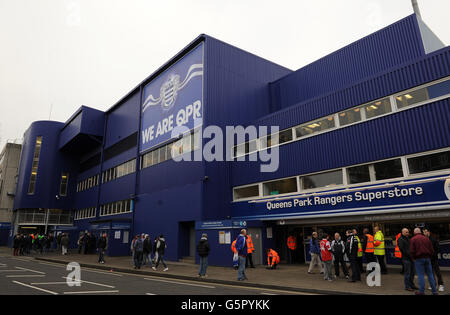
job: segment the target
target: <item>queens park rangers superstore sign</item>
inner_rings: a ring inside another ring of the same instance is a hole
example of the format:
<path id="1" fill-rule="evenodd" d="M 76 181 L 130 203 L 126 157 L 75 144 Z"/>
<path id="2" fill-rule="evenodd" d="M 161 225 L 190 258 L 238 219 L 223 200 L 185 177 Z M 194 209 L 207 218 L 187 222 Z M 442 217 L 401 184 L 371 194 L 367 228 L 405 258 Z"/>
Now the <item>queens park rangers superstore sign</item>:
<path id="1" fill-rule="evenodd" d="M 377 188 L 372 187 L 344 190 L 333 192 L 302 195 L 298 197 L 286 198 L 276 197 L 258 200 L 233 203 L 233 218 L 252 219 L 273 219 L 295 217 L 311 217 L 315 216 L 366 213 L 373 213 L 426 210 L 450 208 L 450 178 L 444 179 L 429 180 L 418 183 L 402 183 L 382 185 Z"/>
<path id="2" fill-rule="evenodd" d="M 140 152 L 148 150 L 172 138 L 172 133 L 180 131 L 186 132 L 202 125 L 203 117 L 203 43 L 188 53 L 144 87 L 143 96 L 143 103 L 141 109 L 142 120 L 141 123 L 141 131 Z"/>

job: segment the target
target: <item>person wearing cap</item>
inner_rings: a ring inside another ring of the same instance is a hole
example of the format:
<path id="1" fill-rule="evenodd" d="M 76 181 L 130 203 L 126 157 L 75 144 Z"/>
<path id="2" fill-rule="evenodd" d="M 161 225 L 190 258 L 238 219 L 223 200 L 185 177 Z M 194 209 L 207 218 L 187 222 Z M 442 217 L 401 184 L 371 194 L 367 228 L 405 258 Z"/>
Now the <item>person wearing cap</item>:
<path id="1" fill-rule="evenodd" d="M 207 277 L 206 272 L 208 265 L 208 257 L 210 249 L 206 233 L 203 233 L 201 238 L 197 246 L 197 251 L 200 258 L 200 265 L 198 275 L 200 277 Z"/>
<path id="2" fill-rule="evenodd" d="M 238 259 L 239 263 L 238 268 L 238 276 L 237 280 L 240 281 L 248 280 L 245 273 L 245 264 L 247 253 L 248 253 L 247 246 L 246 238 L 247 232 L 245 229 L 242 229 L 236 241 L 235 247 L 238 253 Z"/>

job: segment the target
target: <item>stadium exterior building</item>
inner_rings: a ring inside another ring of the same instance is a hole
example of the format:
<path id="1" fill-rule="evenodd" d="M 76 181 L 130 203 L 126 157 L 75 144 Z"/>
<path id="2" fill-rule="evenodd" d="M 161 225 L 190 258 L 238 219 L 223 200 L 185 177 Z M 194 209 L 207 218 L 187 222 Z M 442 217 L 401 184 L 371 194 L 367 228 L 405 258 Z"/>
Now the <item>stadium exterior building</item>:
<path id="1" fill-rule="evenodd" d="M 95 234 L 105 231 L 109 234 L 109 255 L 128 255 L 133 234 L 147 233 L 153 238 L 162 233 L 167 240 L 166 260 L 175 260 L 196 256 L 196 244 L 203 232 L 208 234 L 211 246 L 210 265 L 230 266 L 232 258 L 230 245 L 243 226 L 248 229 L 255 245 L 254 262 L 265 262 L 264 249 L 270 247 L 278 250 L 283 262 L 287 259 L 287 236 L 295 235 L 298 241 L 296 263 L 309 261 L 307 240 L 312 231 L 342 232 L 351 227 L 361 228 L 380 224 L 387 240 L 388 264 L 396 264 L 391 241 L 403 226 L 430 226 L 441 240 L 440 264 L 450 266 L 450 48 L 442 43 L 417 15 L 413 14 L 296 71 L 290 70 L 203 34 L 198 37 L 105 112 L 82 105 L 66 122 L 36 121 L 25 132 L 14 208 L 16 217 L 10 236 L 33 225 L 43 232 L 68 232 L 74 248 L 79 233 L 87 230 Z M 268 135 L 248 133 L 241 141 L 234 136 L 236 146 L 218 145 L 211 149 L 213 134 L 206 129 L 214 125 L 225 133 L 227 126 L 259 127 L 268 126 Z M 277 152 L 276 171 L 262 171 L 262 155 Z M 222 149 L 233 158 L 198 159 L 206 150 L 214 153 Z M 271 134 L 271 125 L 280 128 L 277 134 Z M 173 137 L 173 132 L 182 130 L 178 137 Z"/>

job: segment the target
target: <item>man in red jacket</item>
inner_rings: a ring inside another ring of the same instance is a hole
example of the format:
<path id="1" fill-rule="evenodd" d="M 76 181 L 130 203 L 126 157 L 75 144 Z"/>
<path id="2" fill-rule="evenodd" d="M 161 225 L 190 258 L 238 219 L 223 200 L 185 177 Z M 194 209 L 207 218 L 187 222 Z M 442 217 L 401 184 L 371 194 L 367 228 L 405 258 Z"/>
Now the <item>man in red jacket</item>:
<path id="1" fill-rule="evenodd" d="M 416 295 L 425 295 L 425 282 L 424 273 L 427 273 L 428 280 L 432 289 L 432 295 L 437 295 L 438 294 L 432 268 L 431 262 L 431 258 L 434 252 L 433 246 L 430 240 L 425 236 L 421 232 L 420 228 L 416 228 L 414 231 L 414 237 L 410 241 L 410 254 L 412 258 L 415 262 L 415 266 L 418 277 L 419 286 L 419 290 Z"/>

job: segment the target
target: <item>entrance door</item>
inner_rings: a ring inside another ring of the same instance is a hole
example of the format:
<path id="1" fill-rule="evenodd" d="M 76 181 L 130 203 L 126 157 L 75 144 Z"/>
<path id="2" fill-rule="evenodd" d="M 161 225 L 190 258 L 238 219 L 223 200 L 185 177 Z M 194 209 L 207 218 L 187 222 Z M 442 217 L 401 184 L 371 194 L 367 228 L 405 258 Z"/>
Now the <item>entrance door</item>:
<path id="1" fill-rule="evenodd" d="M 196 251 L 196 239 L 195 226 L 193 226 L 191 225 L 189 229 L 189 256 L 191 257 L 195 257 Z"/>
<path id="2" fill-rule="evenodd" d="M 252 254 L 252 258 L 254 265 L 258 265 L 262 264 L 262 256 L 263 252 L 262 247 L 262 240 L 261 229 L 259 228 L 249 228 L 247 232 L 251 236 L 253 244 L 255 249 L 254 254 Z"/>

